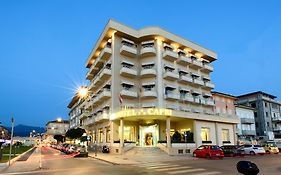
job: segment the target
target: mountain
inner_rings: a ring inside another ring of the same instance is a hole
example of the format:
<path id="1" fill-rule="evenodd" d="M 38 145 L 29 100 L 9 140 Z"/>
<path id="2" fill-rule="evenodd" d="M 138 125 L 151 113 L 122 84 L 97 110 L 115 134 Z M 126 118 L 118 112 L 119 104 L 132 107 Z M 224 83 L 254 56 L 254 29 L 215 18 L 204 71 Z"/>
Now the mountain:
<path id="1" fill-rule="evenodd" d="M 45 128 L 41 127 L 31 126 L 24 125 L 18 124 L 20 125 L 16 125 L 14 128 L 14 136 L 30 136 L 30 131 L 31 133 L 34 129 L 35 133 L 43 133 L 45 132 Z M 6 127 L 9 132 L 11 132 L 11 127 Z"/>

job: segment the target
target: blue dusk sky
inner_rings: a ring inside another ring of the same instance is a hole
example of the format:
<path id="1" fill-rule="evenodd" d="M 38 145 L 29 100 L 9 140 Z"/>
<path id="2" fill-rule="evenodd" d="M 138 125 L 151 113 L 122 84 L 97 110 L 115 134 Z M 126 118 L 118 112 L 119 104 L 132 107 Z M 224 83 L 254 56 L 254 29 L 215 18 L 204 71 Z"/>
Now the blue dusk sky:
<path id="1" fill-rule="evenodd" d="M 34 0 L 17 1 L 13 0 L 1 0 L 0 5 L 0 78 L 1 82 L 0 91 L 0 121 L 6 126 L 11 124 L 11 116 L 15 116 L 15 124 L 23 124 L 37 126 L 44 126 L 47 121 L 61 117 L 68 120 L 68 112 L 67 105 L 74 94 L 77 87 L 87 83 L 85 76 L 86 72 L 85 63 L 88 56 L 108 20 L 112 19 L 137 29 L 148 26 L 158 26 L 214 51 L 218 54 L 218 60 L 213 63 L 215 70 L 210 77 L 216 86 L 215 90 L 235 95 L 261 90 L 274 95 L 281 97 L 280 74 L 281 56 L 281 1 L 274 0 L 262 1 L 255 0 L 243 1 L 208 0 L 188 1 L 155 1 L 151 0 L 133 1 L 90 1 L 50 0 L 46 1 Z"/>

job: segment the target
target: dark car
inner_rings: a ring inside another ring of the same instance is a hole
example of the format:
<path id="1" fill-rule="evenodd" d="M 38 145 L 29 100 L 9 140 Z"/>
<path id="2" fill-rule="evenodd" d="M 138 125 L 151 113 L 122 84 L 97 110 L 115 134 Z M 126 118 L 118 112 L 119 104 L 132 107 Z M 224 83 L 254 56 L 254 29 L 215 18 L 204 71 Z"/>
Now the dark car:
<path id="1" fill-rule="evenodd" d="M 217 145 L 203 145 L 199 146 L 195 151 L 194 149 L 193 156 L 195 157 L 199 157 L 212 158 L 216 157 L 222 159 L 224 156 L 224 154 L 221 148 Z"/>
<path id="2" fill-rule="evenodd" d="M 245 152 L 243 148 L 238 145 L 223 145 L 225 146 L 221 146 L 221 148 L 223 151 L 225 156 L 231 156 L 229 157 L 238 156 L 245 156 Z"/>
<path id="3" fill-rule="evenodd" d="M 78 146 L 75 148 L 78 148 L 74 151 L 76 152 L 76 156 L 74 157 L 88 157 L 88 152 L 85 146 Z"/>

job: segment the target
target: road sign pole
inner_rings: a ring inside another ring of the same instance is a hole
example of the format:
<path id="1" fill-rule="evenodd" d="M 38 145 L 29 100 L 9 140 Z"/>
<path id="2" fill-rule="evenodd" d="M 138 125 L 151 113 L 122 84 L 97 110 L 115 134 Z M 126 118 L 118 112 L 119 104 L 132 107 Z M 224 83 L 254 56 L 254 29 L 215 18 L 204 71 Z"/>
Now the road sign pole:
<path id="1" fill-rule="evenodd" d="M 13 138 L 13 134 L 14 130 L 13 132 L 14 128 L 14 119 L 12 116 L 12 123 L 11 136 L 10 148 L 9 155 L 9 165 L 10 167 L 11 155 L 12 150 Z"/>

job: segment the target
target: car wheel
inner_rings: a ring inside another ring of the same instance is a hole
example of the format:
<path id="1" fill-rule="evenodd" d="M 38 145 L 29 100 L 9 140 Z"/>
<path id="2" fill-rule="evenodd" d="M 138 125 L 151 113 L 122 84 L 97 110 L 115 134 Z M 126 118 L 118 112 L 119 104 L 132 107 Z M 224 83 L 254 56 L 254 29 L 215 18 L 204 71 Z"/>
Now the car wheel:
<path id="1" fill-rule="evenodd" d="M 252 151 L 251 150 L 250 155 L 255 155 L 255 153 L 256 152 Z"/>
<path id="2" fill-rule="evenodd" d="M 193 153 L 193 157 L 197 157 L 196 153 Z"/>

